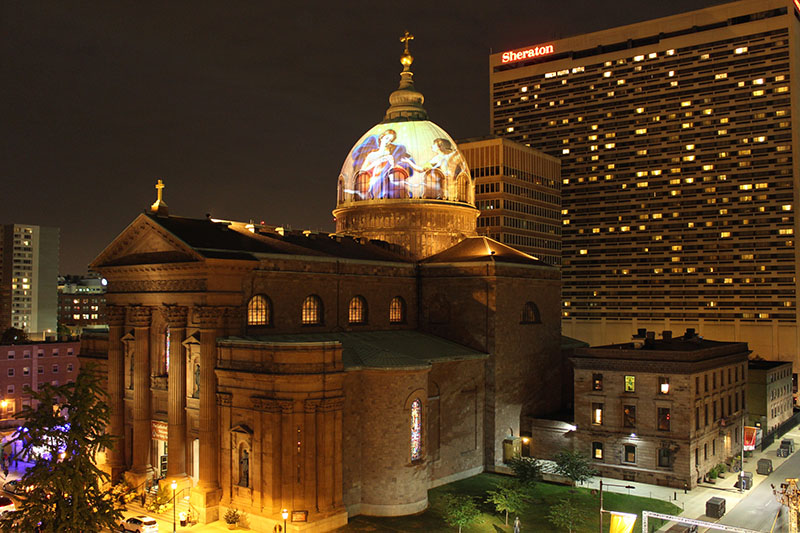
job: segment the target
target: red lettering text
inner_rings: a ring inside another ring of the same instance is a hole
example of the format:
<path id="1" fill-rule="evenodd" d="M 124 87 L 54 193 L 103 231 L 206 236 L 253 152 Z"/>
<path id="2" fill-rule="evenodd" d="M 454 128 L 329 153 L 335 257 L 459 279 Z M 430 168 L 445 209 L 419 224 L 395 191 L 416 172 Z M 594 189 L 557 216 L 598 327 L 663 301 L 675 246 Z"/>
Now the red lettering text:
<path id="1" fill-rule="evenodd" d="M 552 54 L 554 51 L 554 46 L 550 44 L 548 45 L 544 45 L 538 46 L 517 52 L 511 51 L 503 53 L 501 57 L 502 63 L 514 62 L 530 58 L 533 58 L 545 55 Z M 800 1 L 800 0 L 793 0 L 796 2 Z"/>

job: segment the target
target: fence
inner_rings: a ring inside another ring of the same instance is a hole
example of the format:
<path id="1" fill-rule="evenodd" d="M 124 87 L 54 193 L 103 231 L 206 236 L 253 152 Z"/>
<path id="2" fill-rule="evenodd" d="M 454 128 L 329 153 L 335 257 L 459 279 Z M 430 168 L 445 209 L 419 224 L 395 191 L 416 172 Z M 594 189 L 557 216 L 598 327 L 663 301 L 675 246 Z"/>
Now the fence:
<path id="1" fill-rule="evenodd" d="M 796 411 L 792 416 L 776 428 L 776 430 L 763 436 L 761 441 L 760 450 L 763 451 L 777 439 L 781 437 L 790 430 L 800 424 L 800 411 Z"/>

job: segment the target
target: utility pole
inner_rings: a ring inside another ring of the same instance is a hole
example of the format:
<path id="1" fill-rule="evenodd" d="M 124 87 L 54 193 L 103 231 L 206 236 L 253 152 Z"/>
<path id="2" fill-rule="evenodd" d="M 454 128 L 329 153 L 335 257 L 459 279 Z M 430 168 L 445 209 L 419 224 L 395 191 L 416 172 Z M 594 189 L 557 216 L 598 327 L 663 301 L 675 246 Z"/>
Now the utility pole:
<path id="1" fill-rule="evenodd" d="M 798 478 L 787 478 L 785 483 L 781 483 L 780 491 L 772 485 L 773 492 L 778 502 L 788 507 L 789 511 L 789 533 L 798 533 L 798 507 L 800 507 L 800 491 L 797 484 Z"/>

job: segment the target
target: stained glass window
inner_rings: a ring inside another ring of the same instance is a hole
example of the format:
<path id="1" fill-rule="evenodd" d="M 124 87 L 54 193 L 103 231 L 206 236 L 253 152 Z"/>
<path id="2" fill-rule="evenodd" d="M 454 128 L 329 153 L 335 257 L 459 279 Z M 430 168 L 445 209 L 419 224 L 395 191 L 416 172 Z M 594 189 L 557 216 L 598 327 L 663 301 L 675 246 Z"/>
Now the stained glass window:
<path id="1" fill-rule="evenodd" d="M 357 296 L 352 298 L 349 305 L 349 324 L 363 324 L 367 322 L 366 315 L 366 302 L 361 296 Z"/>
<path id="2" fill-rule="evenodd" d="M 422 405 L 420 399 L 415 399 L 411 405 L 411 461 L 419 460 L 421 457 L 421 430 L 422 426 L 421 415 Z"/>
<path id="3" fill-rule="evenodd" d="M 169 373 L 170 363 L 170 329 L 166 327 L 165 334 L 165 364 L 166 372 Z"/>
<path id="4" fill-rule="evenodd" d="M 390 304 L 390 323 L 396 324 L 405 322 L 405 303 L 401 297 L 398 296 L 393 298 Z"/>

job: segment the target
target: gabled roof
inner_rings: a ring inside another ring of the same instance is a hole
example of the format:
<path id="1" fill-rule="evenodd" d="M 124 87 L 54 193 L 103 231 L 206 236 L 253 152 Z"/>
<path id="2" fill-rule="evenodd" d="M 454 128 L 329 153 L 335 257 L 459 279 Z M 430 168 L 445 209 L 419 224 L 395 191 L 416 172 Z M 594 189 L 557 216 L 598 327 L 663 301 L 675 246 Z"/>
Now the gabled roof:
<path id="1" fill-rule="evenodd" d="M 549 268 L 556 268 L 532 256 L 485 236 L 467 237 L 456 245 L 421 261 L 425 263 L 447 263 L 480 262 L 511 263 L 541 266 Z"/>
<path id="2" fill-rule="evenodd" d="M 338 342 L 342 344 L 343 365 L 346 370 L 355 370 L 367 368 L 384 369 L 417 369 L 429 367 L 432 363 L 449 361 L 487 358 L 487 354 L 430 334 L 406 330 L 394 330 L 390 331 L 344 332 L 269 335 L 270 336 L 230 337 L 218 339 L 221 345 L 251 344 L 295 344 L 329 342 Z"/>
<path id="3" fill-rule="evenodd" d="M 329 235 L 325 233 L 281 231 L 239 222 L 221 221 L 208 218 L 197 219 L 175 216 L 160 216 L 146 212 L 137 218 L 92 262 L 92 267 L 189 261 L 200 261 L 206 258 L 230 259 L 255 261 L 264 255 L 280 255 L 410 263 L 408 258 L 390 249 L 389 245 L 378 241 L 359 240 L 339 235 Z"/>

